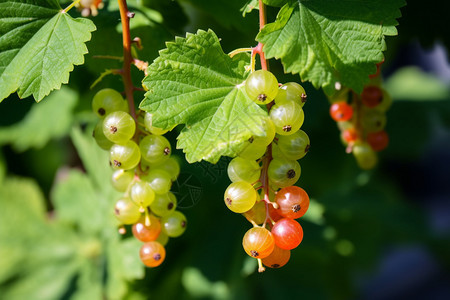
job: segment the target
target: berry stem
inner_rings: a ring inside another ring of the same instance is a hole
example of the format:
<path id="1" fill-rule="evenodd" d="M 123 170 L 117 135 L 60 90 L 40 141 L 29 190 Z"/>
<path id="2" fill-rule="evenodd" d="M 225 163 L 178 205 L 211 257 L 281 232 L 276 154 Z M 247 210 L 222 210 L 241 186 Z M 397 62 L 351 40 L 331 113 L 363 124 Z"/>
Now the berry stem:
<path id="1" fill-rule="evenodd" d="M 62 13 L 66 13 L 72 8 L 80 2 L 82 0 L 76 0 L 72 2 L 69 6 L 62 10 Z"/>
<path id="2" fill-rule="evenodd" d="M 134 87 L 131 78 L 131 65 L 134 61 L 131 54 L 131 45 L 132 43 L 130 33 L 130 25 L 129 27 L 130 17 L 134 16 L 129 11 L 127 5 L 126 0 L 118 0 L 120 12 L 122 26 L 123 38 L 123 69 L 122 76 L 124 84 L 126 97 L 128 103 L 131 116 L 136 120 L 136 114 L 133 95 Z"/>
<path id="3" fill-rule="evenodd" d="M 259 0 L 259 28 L 261 31 L 266 24 L 266 9 L 265 4 L 261 1 L 263 0 Z M 261 67 L 264 70 L 268 70 L 268 66 L 263 50 L 263 44 L 259 42 L 257 46 L 254 50 L 255 53 L 258 53 L 259 57 L 260 57 Z"/>

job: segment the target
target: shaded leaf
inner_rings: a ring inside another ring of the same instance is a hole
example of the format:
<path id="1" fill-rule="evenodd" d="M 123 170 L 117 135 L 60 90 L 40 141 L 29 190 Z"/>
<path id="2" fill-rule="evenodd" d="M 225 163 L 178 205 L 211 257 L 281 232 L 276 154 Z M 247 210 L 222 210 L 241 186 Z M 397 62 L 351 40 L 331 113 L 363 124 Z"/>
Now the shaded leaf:
<path id="1" fill-rule="evenodd" d="M 78 101 L 78 94 L 67 88 L 62 89 L 50 95 L 44 103 L 34 104 L 31 109 L 22 121 L 11 126 L 7 127 L 0 127 L 0 145 L 5 144 L 11 144 L 18 151 L 24 151 L 33 148 L 41 148 L 47 144 L 50 139 L 62 137 L 68 133 L 73 120 L 73 110 Z"/>

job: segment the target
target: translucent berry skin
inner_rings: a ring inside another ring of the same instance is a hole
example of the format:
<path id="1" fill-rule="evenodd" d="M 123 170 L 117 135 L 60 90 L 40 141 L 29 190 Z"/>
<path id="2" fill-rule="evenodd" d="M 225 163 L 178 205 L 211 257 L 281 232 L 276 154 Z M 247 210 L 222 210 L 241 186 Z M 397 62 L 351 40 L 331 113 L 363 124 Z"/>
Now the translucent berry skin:
<path id="1" fill-rule="evenodd" d="M 345 102 L 337 102 L 333 104 L 332 104 L 330 108 L 330 115 L 334 120 L 338 122 L 343 121 L 347 121 L 351 119 L 353 115 L 353 108 Z"/>
<path id="2" fill-rule="evenodd" d="M 275 99 L 275 103 L 278 104 L 282 103 L 286 101 L 293 101 L 299 104 L 303 107 L 305 103 L 307 98 L 306 93 L 303 87 L 299 84 L 295 82 L 290 82 L 283 84 L 279 89 L 278 95 Z"/>
<path id="3" fill-rule="evenodd" d="M 171 152 L 171 146 L 169 141 L 163 136 L 151 135 L 147 135 L 149 136 L 144 137 L 139 144 L 142 156 L 147 162 L 152 163 L 162 163 L 167 160 L 170 156 Z"/>
<path id="4" fill-rule="evenodd" d="M 377 86 L 365 86 L 361 95 L 361 100 L 364 105 L 370 108 L 376 107 L 377 106 L 382 102 L 383 98 L 383 93 L 381 89 Z"/>
<path id="5" fill-rule="evenodd" d="M 116 218 L 123 224 L 132 224 L 136 223 L 139 219 L 141 215 L 140 210 L 139 212 L 139 207 L 134 204 L 129 198 L 122 198 L 116 202 L 115 208 L 114 210 Z"/>
<path id="6" fill-rule="evenodd" d="M 133 235 L 139 240 L 143 242 L 148 242 L 153 241 L 157 239 L 161 231 L 161 227 L 160 220 L 154 216 L 150 214 L 149 216 L 150 224 L 148 227 L 146 224 L 145 217 L 141 217 L 138 222 L 133 225 L 132 228 Z"/>
<path id="7" fill-rule="evenodd" d="M 381 151 L 385 149 L 388 146 L 389 142 L 389 137 L 387 133 L 383 130 L 382 131 L 374 132 L 368 134 L 367 137 L 367 141 L 374 151 Z"/>
<path id="8" fill-rule="evenodd" d="M 257 70 L 250 74 L 245 83 L 245 89 L 248 95 L 255 103 L 260 104 L 266 104 L 272 101 L 277 96 L 278 90 L 278 82 L 275 76 L 270 72 L 266 70 Z"/>
<path id="9" fill-rule="evenodd" d="M 103 89 L 97 92 L 94 96 L 92 102 L 92 108 L 94 112 L 98 117 L 103 119 L 105 117 L 109 114 L 116 111 L 128 111 L 128 104 L 123 98 L 120 93 L 112 89 L 106 88 L 108 89 Z"/>
<path id="10" fill-rule="evenodd" d="M 257 193 L 251 184 L 243 181 L 237 181 L 239 182 L 234 182 L 229 185 L 224 194 L 224 201 L 227 207 L 232 211 L 236 213 L 243 213 L 251 209 L 254 205 L 256 201 L 257 197 Z"/>
<path id="11" fill-rule="evenodd" d="M 148 183 L 153 191 L 157 194 L 165 194 L 169 192 L 172 185 L 172 179 L 170 174 L 164 170 L 162 169 L 150 169 L 150 170 L 147 175 L 143 177 Z"/>
<path id="12" fill-rule="evenodd" d="M 282 135 L 278 137 L 277 145 L 280 151 L 287 159 L 292 160 L 298 160 L 304 157 L 309 150 L 310 146 L 310 140 L 307 134 L 303 130 L 299 130 L 291 135 L 284 136 Z"/>
<path id="13" fill-rule="evenodd" d="M 295 186 L 290 186 L 281 189 L 275 196 L 275 200 L 279 206 L 278 213 L 282 216 L 287 218 L 296 219 L 301 217 L 305 214 L 309 207 L 309 197 L 305 190 L 299 187 Z"/>
<path id="14" fill-rule="evenodd" d="M 139 181 L 133 183 L 130 189 L 130 197 L 133 202 L 138 206 L 140 207 L 144 207 L 144 208 L 148 206 L 154 201 L 155 197 L 155 193 L 147 182 L 143 181 Z"/>
<path id="15" fill-rule="evenodd" d="M 358 164 L 361 169 L 368 170 L 374 168 L 377 163 L 378 160 L 376 152 L 374 151 L 368 143 L 362 142 L 357 142 L 353 147 L 352 152 L 355 157 Z"/>
<path id="16" fill-rule="evenodd" d="M 271 231 L 276 245 L 281 249 L 290 250 L 296 248 L 301 242 L 303 238 L 303 230 L 300 224 L 296 221 L 292 219 L 288 218 L 283 218 L 276 222 Z"/>
<path id="17" fill-rule="evenodd" d="M 161 217 L 163 217 L 169 215 L 176 209 L 177 205 L 176 197 L 170 192 L 169 193 L 163 194 L 156 194 L 155 197 L 154 201 L 151 203 L 150 207 L 153 213 Z"/>
<path id="18" fill-rule="evenodd" d="M 264 228 L 260 227 L 256 227 L 249 229 L 246 233 L 243 238 L 243 247 L 246 253 L 250 256 L 254 258 L 264 258 L 270 255 L 274 248 L 275 244 L 274 239 L 270 231 Z"/>
<path id="19" fill-rule="evenodd" d="M 136 124 L 133 119 L 128 113 L 121 111 L 117 111 L 111 113 L 106 116 L 103 122 L 103 132 L 106 137 L 111 141 L 117 144 L 124 144 L 133 137 L 136 128 Z"/>
<path id="20" fill-rule="evenodd" d="M 232 182 L 243 181 L 250 183 L 256 182 L 259 178 L 261 173 L 259 164 L 255 161 L 251 160 L 247 160 L 240 157 L 236 157 L 231 160 L 228 166 L 227 170 L 228 176 Z"/>
<path id="21" fill-rule="evenodd" d="M 168 235 L 170 237 L 178 237 L 184 233 L 186 229 L 187 225 L 187 221 L 186 217 L 182 213 L 178 211 L 174 211 L 174 212 L 165 217 L 161 218 L 162 229 L 164 233 Z"/>
<path id="22" fill-rule="evenodd" d="M 164 261 L 166 254 L 165 248 L 158 242 L 154 241 L 153 241 L 143 244 L 140 250 L 140 258 L 143 263 L 148 267 L 156 267 L 158 266 Z"/>
<path id="23" fill-rule="evenodd" d="M 301 167 L 297 161 L 278 158 L 271 160 L 268 169 L 268 175 L 270 182 L 281 188 L 285 187 L 290 186 L 296 183 L 299 178 L 301 174 Z"/>
<path id="24" fill-rule="evenodd" d="M 110 149 L 110 162 L 112 167 L 116 169 L 122 169 L 127 170 L 136 167 L 139 162 L 141 157 L 139 148 L 135 142 L 130 140 L 123 145 L 114 144 Z"/>
<path id="25" fill-rule="evenodd" d="M 289 135 L 293 134 L 298 131 L 303 124 L 304 120 L 304 113 L 302 107 L 297 103 L 293 101 L 283 102 L 284 103 L 274 105 L 271 109 L 269 115 L 275 127 L 276 133 L 282 135 Z"/>
<path id="26" fill-rule="evenodd" d="M 267 257 L 263 259 L 262 258 L 262 263 L 266 266 L 272 268 L 278 268 L 282 267 L 287 264 L 289 260 L 291 255 L 290 250 L 282 249 L 275 245 L 273 252 Z"/>
<path id="27" fill-rule="evenodd" d="M 150 168 L 153 169 L 160 169 L 165 171 L 171 176 L 171 180 L 174 181 L 177 179 L 180 173 L 180 166 L 176 158 L 175 158 L 171 156 L 168 160 L 159 163 L 151 164 L 150 163 Z"/>

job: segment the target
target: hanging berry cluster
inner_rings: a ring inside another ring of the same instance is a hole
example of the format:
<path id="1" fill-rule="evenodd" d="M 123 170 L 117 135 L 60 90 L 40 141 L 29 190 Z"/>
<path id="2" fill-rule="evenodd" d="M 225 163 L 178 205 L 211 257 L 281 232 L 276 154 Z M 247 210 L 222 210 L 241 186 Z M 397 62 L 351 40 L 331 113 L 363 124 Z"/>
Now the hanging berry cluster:
<path id="1" fill-rule="evenodd" d="M 336 121 L 341 133 L 341 140 L 347 147 L 347 152 L 353 154 L 360 168 L 365 169 L 372 169 L 377 164 L 378 158 L 376 152 L 382 151 L 388 146 L 389 140 L 388 135 L 384 129 L 387 121 L 386 116 L 386 112 L 391 105 L 392 100 L 388 93 L 382 88 L 382 84 L 378 71 L 376 75 L 372 76 L 369 84 L 365 86 L 361 94 L 357 94 L 347 89 L 340 90 L 334 96 L 330 98 L 331 105 L 330 112 L 331 117 Z"/>
<path id="2" fill-rule="evenodd" d="M 303 238 L 303 231 L 301 225 L 295 220 L 304 215 L 309 206 L 309 198 L 306 192 L 301 188 L 293 185 L 298 181 L 301 173 L 301 167 L 297 160 L 305 156 L 310 146 L 309 138 L 305 132 L 300 129 L 304 120 L 303 106 L 306 101 L 306 93 L 302 86 L 294 82 L 290 82 L 280 86 L 276 78 L 271 72 L 264 70 L 258 70 L 250 74 L 245 83 L 246 93 L 253 101 L 261 105 L 266 104 L 269 110 L 269 117 L 265 119 L 263 126 L 267 136 L 263 137 L 253 136 L 246 143 L 246 147 L 228 164 L 228 176 L 232 182 L 226 190 L 224 196 L 224 202 L 231 211 L 242 214 L 252 223 L 253 227 L 247 231 L 243 238 L 243 248 L 248 255 L 258 260 L 260 272 L 264 271 L 263 265 L 273 268 L 283 267 L 290 259 L 290 251 L 298 246 Z"/>
<path id="3" fill-rule="evenodd" d="M 100 119 L 95 127 L 93 135 L 98 145 L 110 153 L 110 164 L 115 171 L 112 176 L 112 186 L 124 195 L 115 203 L 115 215 L 120 223 L 119 233 L 125 233 L 125 225 L 132 225 L 133 235 L 139 240 L 143 242 L 140 252 L 140 258 L 147 267 L 158 267 L 165 259 L 165 247 L 170 237 L 178 237 L 184 233 L 187 224 L 186 217 L 180 212 L 175 210 L 177 205 L 176 196 L 170 192 L 172 182 L 176 180 L 180 171 L 179 163 L 171 155 L 171 146 L 169 141 L 162 135 L 168 131 L 152 126 L 152 115 L 146 112 L 144 118 L 140 113 L 137 123 L 128 112 L 128 105 L 119 92 L 112 89 L 102 89 L 94 97 L 92 103 L 93 110 Z"/>

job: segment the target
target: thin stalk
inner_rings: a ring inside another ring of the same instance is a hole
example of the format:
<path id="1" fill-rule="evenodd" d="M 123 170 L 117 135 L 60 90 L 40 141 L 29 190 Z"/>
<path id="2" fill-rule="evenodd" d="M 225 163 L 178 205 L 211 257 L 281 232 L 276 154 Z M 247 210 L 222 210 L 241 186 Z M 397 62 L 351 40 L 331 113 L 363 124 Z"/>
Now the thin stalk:
<path id="1" fill-rule="evenodd" d="M 122 26 L 123 44 L 123 62 L 122 75 L 125 91 L 126 99 L 127 99 L 131 116 L 137 121 L 133 94 L 134 88 L 131 77 L 131 64 L 133 63 L 133 59 L 131 53 L 131 47 L 132 43 L 130 33 L 130 25 L 129 27 L 130 17 L 135 14 L 129 12 L 127 5 L 126 0 L 118 0 L 120 12 Z"/>
<path id="2" fill-rule="evenodd" d="M 76 0 L 72 2 L 69 6 L 62 10 L 62 13 L 66 13 L 77 4 L 82 0 Z"/>

